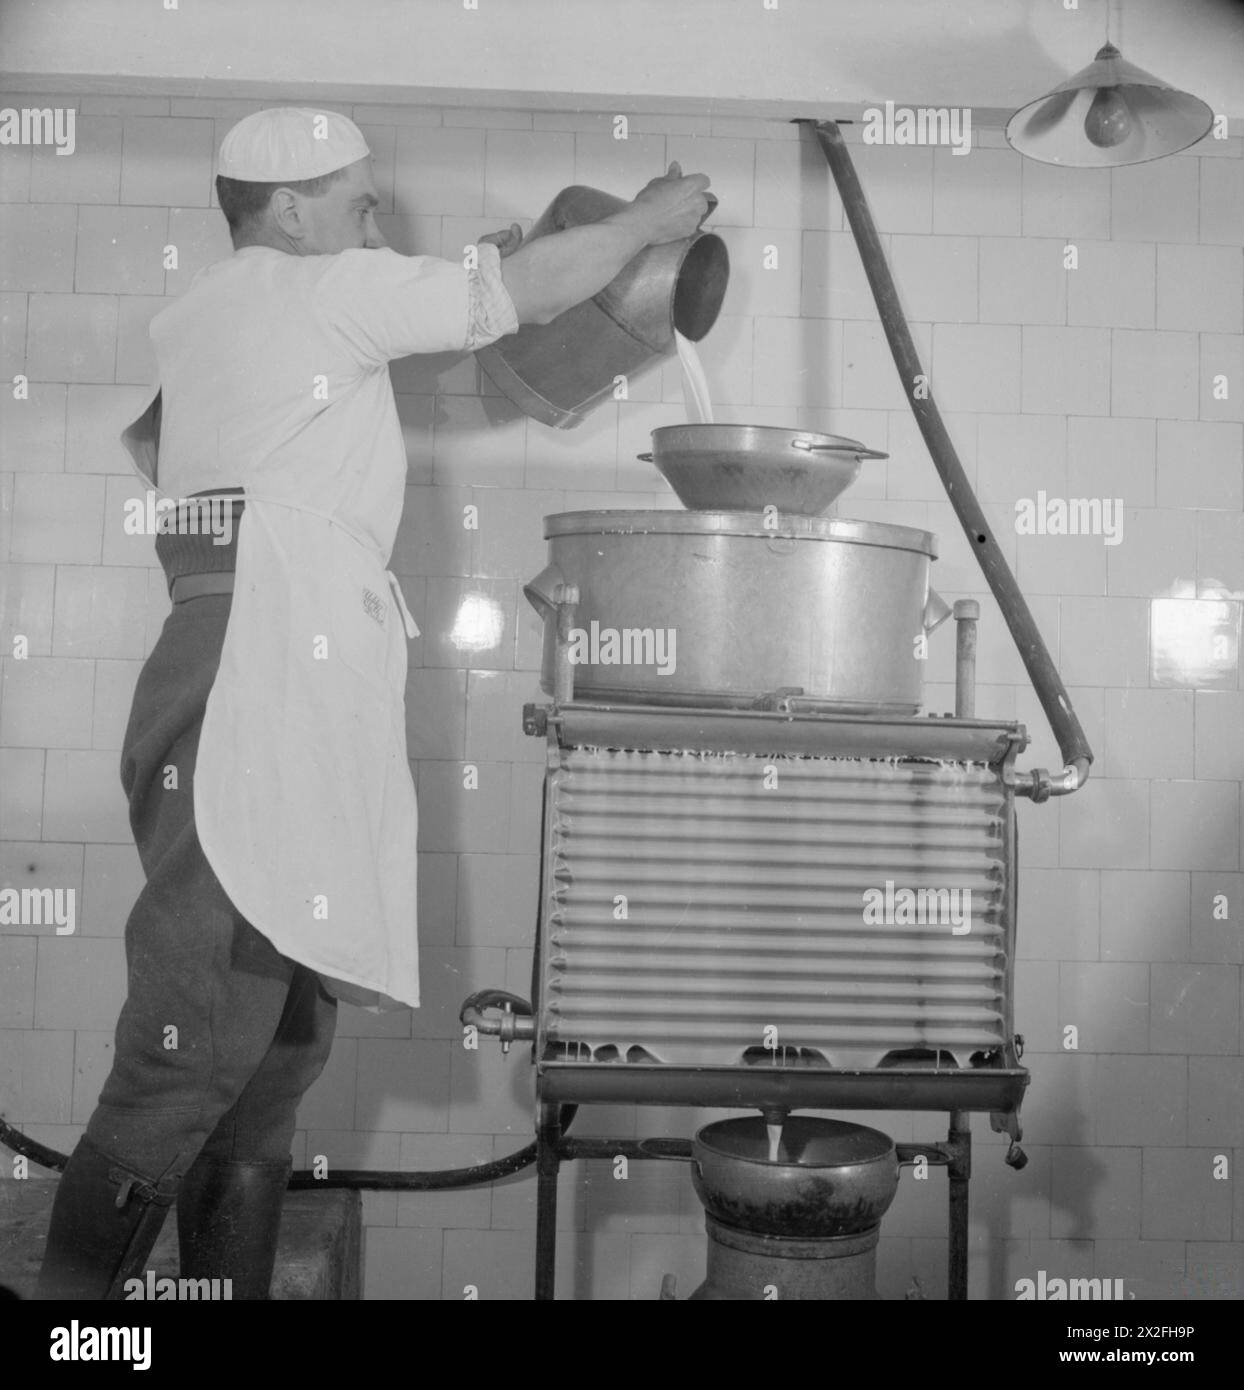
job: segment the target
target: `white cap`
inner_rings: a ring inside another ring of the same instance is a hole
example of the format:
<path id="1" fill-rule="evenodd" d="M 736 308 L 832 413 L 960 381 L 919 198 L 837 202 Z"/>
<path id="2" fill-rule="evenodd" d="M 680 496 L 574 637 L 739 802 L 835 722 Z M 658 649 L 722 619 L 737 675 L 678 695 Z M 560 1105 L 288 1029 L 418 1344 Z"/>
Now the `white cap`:
<path id="1" fill-rule="evenodd" d="M 217 172 L 228 179 L 266 183 L 295 182 L 332 173 L 371 154 L 360 130 L 349 118 L 333 112 L 297 107 L 270 108 L 248 115 L 229 130 L 221 145 Z"/>

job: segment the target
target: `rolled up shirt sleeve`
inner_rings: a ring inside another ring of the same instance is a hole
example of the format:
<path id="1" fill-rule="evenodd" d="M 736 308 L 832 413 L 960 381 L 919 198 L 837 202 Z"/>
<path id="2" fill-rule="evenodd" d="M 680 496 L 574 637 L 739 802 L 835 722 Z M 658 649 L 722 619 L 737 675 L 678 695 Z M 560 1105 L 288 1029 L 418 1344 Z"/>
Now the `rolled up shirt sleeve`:
<path id="1" fill-rule="evenodd" d="M 478 246 L 478 268 L 468 269 L 460 263 L 427 256 L 404 256 L 388 248 L 348 250 L 323 259 L 328 263 L 317 283 L 316 308 L 322 320 L 357 360 L 371 366 L 412 354 L 473 350 L 519 329 L 516 308 L 501 278 L 499 248 L 487 242 Z"/>

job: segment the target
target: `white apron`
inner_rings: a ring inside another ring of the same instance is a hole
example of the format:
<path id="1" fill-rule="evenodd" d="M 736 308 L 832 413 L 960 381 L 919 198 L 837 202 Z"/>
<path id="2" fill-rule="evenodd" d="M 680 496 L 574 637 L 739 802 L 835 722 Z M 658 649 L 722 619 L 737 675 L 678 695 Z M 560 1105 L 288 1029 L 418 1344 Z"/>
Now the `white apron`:
<path id="1" fill-rule="evenodd" d="M 219 669 L 207 702 L 194 778 L 195 825 L 204 853 L 235 908 L 285 955 L 317 971 L 338 997 L 373 1007 L 418 1006 L 416 798 L 406 753 L 404 697 L 408 639 L 418 632 L 380 549 L 342 520 L 290 496 L 247 491 L 238 531 L 235 586 Z M 156 488 L 159 397 L 123 436 L 141 475 Z"/>

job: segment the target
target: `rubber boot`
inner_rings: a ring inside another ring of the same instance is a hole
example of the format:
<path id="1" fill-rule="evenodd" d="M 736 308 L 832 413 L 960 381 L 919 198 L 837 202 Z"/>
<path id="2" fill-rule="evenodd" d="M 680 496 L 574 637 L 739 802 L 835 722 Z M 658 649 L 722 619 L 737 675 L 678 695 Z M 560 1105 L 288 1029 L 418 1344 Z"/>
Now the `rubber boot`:
<path id="1" fill-rule="evenodd" d="M 177 1178 L 149 1179 L 83 1137 L 65 1168 L 55 1196 L 46 1248 L 34 1297 L 43 1300 L 99 1300 L 124 1298 L 126 1280 L 143 1277 L 145 1265 L 177 1192 Z"/>
<path id="2" fill-rule="evenodd" d="M 268 1300 L 275 1261 L 282 1205 L 292 1166 L 291 1160 L 259 1161 L 224 1160 L 201 1155 L 185 1175 L 177 1198 L 177 1217 L 182 1278 L 232 1280 L 231 1297 L 235 1300 Z"/>

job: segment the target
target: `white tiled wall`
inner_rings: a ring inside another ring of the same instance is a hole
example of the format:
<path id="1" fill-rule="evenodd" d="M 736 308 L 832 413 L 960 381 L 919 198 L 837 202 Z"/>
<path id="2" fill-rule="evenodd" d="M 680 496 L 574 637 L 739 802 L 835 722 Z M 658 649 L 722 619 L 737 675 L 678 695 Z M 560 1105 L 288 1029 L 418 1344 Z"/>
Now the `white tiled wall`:
<path id="1" fill-rule="evenodd" d="M 1021 902 L 1017 1008 L 1033 1078 L 1024 1112 L 1030 1165 L 1020 1174 L 1002 1166 L 1000 1140 L 981 1122 L 972 1198 L 972 1296 L 1002 1298 L 1034 1271 L 1124 1278 L 1139 1297 L 1240 1297 L 1244 1230 L 1244 1068 L 1240 1054 L 1242 721 L 1238 636 L 1244 588 L 1244 304 L 1241 290 L 1244 165 L 1239 141 L 1115 172 L 1063 170 L 1023 160 L 993 141 L 965 158 L 923 148 L 854 148 L 938 402 L 1096 745 L 1099 775 L 1074 799 L 1021 810 Z M 211 192 L 212 156 L 226 128 L 254 103 L 100 97 L 79 103 L 76 157 L 0 146 L 0 365 L 31 382 L 29 400 L 0 399 L 0 542 L 8 551 L 0 667 L 3 884 L 77 888 L 78 933 L 6 926 L 0 936 L 0 1112 L 46 1142 L 70 1148 L 106 1073 L 123 982 L 122 925 L 141 880 L 116 770 L 132 684 L 168 608 L 148 543 L 122 534 L 119 507 L 133 487 L 116 434 L 143 401 L 149 316 L 231 246 Z M 671 506 L 669 490 L 635 457 L 653 426 L 681 418 L 677 373 L 655 369 L 580 429 L 563 435 L 521 418 L 466 358 L 436 357 L 393 366 L 410 456 L 410 490 L 394 560 L 424 633 L 412 650 L 407 723 L 421 802 L 421 912 L 425 1009 L 379 1019 L 345 1007 L 331 1063 L 303 1106 L 295 1159 L 344 1166 L 440 1168 L 479 1162 L 522 1145 L 531 1133 L 531 1072 L 523 1052 L 463 1051 L 455 1014 L 462 997 L 486 983 L 529 990 L 542 750 L 518 728 L 522 702 L 538 696 L 539 628 L 519 589 L 544 563 L 540 517 L 572 507 Z M 889 451 L 842 503 L 843 514 L 931 527 L 942 539 L 935 583 L 952 598 L 984 589 L 909 415 L 823 158 L 788 125 L 636 116 L 624 144 L 597 115 L 355 107 L 375 154 L 385 232 L 400 251 L 449 255 L 494 225 L 530 221 L 572 181 L 629 194 L 673 159 L 711 174 L 734 270 L 722 318 L 702 350 L 724 418 L 837 430 Z M 534 1180 L 530 1172 L 486 1190 L 366 1198 L 369 1297 L 528 1297 L 533 1249 Z M 563 1175 L 561 1296 L 654 1298 L 667 1271 L 685 1295 L 702 1275 L 703 1224 L 681 1167 L 635 1164 L 622 1184 L 602 1165 L 575 1164 Z M 905 1176 L 880 1252 L 882 1294 L 945 1295 L 944 1188 L 934 1177 L 923 1190 Z M 1154 599 L 1213 599 L 1236 642 L 1215 678 L 1152 673 L 1150 609 Z M 1035 763 L 1058 757 L 991 601 L 981 634 L 981 710 L 1029 722 Z M 1014 536 L 1013 504 L 1036 494 L 1121 498 L 1125 540 Z M 592 1110 L 578 1123 L 594 1133 L 690 1133 L 695 1115 Z M 497 640 L 469 661 L 447 635 L 472 606 L 499 614 Z M 937 1137 L 938 1117 L 885 1116 L 897 1138 Z M 948 699 L 949 651 L 934 651 L 930 701 Z M 462 761 L 479 765 L 481 792 L 463 794 Z M 461 528 L 464 505 L 479 507 L 480 530 Z M 178 269 L 162 269 L 165 244 L 178 247 Z"/>

